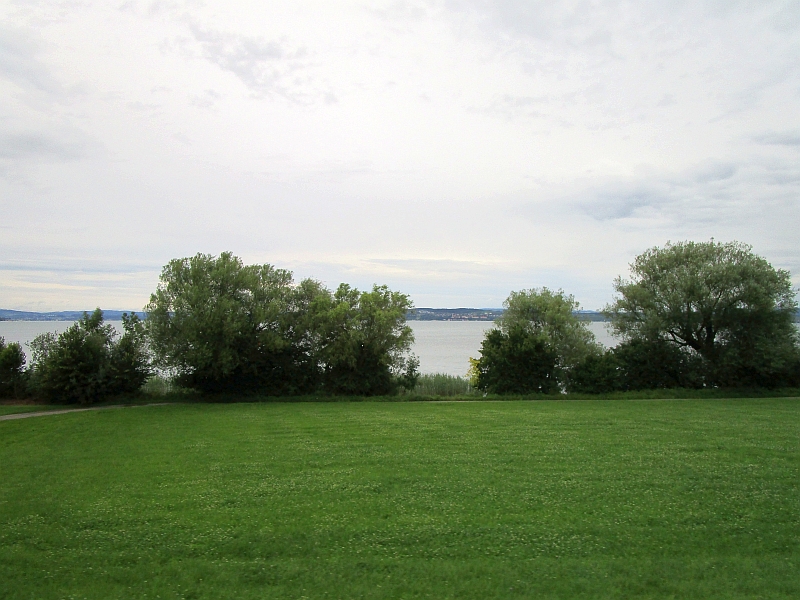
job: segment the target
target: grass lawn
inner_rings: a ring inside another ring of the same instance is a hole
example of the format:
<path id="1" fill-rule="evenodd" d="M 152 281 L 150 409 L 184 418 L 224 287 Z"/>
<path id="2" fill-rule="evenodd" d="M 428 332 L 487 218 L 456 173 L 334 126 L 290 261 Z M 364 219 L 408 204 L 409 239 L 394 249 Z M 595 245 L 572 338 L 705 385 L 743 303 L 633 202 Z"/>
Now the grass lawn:
<path id="1" fill-rule="evenodd" d="M 0 598 L 647 598 L 800 598 L 800 399 L 729 400 L 472 402 L 466 403 L 341 403 L 189 404 L 79 413 L 0 422 Z"/>

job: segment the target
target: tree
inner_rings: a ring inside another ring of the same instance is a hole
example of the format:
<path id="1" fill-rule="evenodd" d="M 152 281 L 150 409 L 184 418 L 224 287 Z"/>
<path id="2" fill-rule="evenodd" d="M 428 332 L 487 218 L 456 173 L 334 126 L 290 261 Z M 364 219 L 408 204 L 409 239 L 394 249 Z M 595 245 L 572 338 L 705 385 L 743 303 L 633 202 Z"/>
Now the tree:
<path id="1" fill-rule="evenodd" d="M 98 308 L 91 315 L 84 313 L 81 319 L 61 334 L 46 333 L 36 337 L 31 343 L 32 353 L 31 386 L 34 393 L 54 403 L 75 403 L 86 404 L 99 401 L 109 396 L 138 390 L 150 373 L 149 359 L 145 348 L 141 323 L 135 315 L 123 315 L 124 335 L 120 338 L 112 326 L 104 324 L 102 311 Z"/>
<path id="2" fill-rule="evenodd" d="M 558 355 L 551 345 L 541 336 L 533 334 L 521 327 L 512 327 L 508 332 L 497 329 L 488 331 L 481 345 L 481 358 L 472 361 L 472 380 L 476 388 L 492 393 L 507 394 L 551 393 L 558 390 L 559 384 L 556 374 Z"/>
<path id="3" fill-rule="evenodd" d="M 333 294 L 319 282 L 307 279 L 294 286 L 291 273 L 268 265 L 245 265 L 229 252 L 217 257 L 202 254 L 172 261 L 163 269 L 160 282 L 148 305 L 147 329 L 158 364 L 175 375 L 178 384 L 205 392 L 250 391 L 280 395 L 317 392 L 356 394 L 386 394 L 410 383 L 414 375 L 414 359 L 405 357 L 413 338 L 411 330 L 405 323 L 405 316 L 411 305 L 409 297 L 376 285 L 371 292 L 360 292 L 344 284 Z"/>
<path id="4" fill-rule="evenodd" d="M 374 286 L 371 292 L 363 292 L 342 283 L 333 296 L 325 318 L 323 338 L 322 365 L 325 390 L 331 393 L 367 395 L 391 394 L 401 387 L 412 390 L 416 383 L 418 362 L 415 356 L 407 356 L 413 340 L 413 332 L 406 322 L 406 315 L 413 305 L 407 295 L 389 290 L 386 286 Z"/>
<path id="5" fill-rule="evenodd" d="M 772 385 L 792 378 L 798 355 L 797 333 L 792 322 L 797 306 L 788 271 L 774 269 L 765 259 L 754 254 L 749 246 L 738 242 L 720 243 L 712 241 L 706 243 L 684 242 L 648 249 L 631 263 L 631 280 L 616 278 L 614 287 L 619 296 L 606 309 L 616 333 L 626 340 L 659 340 L 698 356 L 703 360 L 706 383 L 714 385 Z"/>
<path id="6" fill-rule="evenodd" d="M 227 252 L 217 257 L 205 254 L 170 261 L 163 269 L 158 287 L 146 308 L 147 316 L 146 325 L 151 345 L 158 365 L 175 375 L 177 384 L 207 392 L 255 390 L 289 393 L 297 391 L 296 369 L 300 366 L 293 355 L 292 332 L 289 316 L 292 292 L 292 276 L 290 272 L 275 268 L 269 264 L 245 266 L 240 259 Z"/>
<path id="7" fill-rule="evenodd" d="M 473 364 L 476 374 L 476 382 L 480 389 L 509 390 L 552 391 L 566 386 L 572 370 L 590 355 L 599 354 L 601 350 L 587 324 L 578 319 L 574 313 L 579 307 L 573 296 L 565 294 L 562 290 L 554 292 L 545 287 L 511 293 L 504 303 L 505 311 L 497 323 L 499 329 L 488 332 L 483 344 L 480 359 Z"/>
<path id="8" fill-rule="evenodd" d="M 108 394 L 115 394 L 132 393 L 138 391 L 152 373 L 151 362 L 144 324 L 135 314 L 122 313 L 123 334 L 119 340 L 112 340 L 109 353 L 108 384 Z"/>
<path id="9" fill-rule="evenodd" d="M 19 343 L 12 343 L 6 344 L 4 338 L 0 336 L 0 398 L 7 398 L 16 397 L 22 394 L 25 383 L 25 376 L 24 367 L 26 360 L 25 355 Z"/>

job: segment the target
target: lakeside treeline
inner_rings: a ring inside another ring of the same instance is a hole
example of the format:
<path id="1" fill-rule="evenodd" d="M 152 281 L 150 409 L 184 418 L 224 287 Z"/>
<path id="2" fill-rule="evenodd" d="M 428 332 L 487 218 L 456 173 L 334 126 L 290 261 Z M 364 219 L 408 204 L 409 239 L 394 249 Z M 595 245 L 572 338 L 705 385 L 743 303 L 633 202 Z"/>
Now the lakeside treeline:
<path id="1" fill-rule="evenodd" d="M 203 254 L 169 261 L 144 312 L 146 318 L 122 314 L 123 334 L 119 336 L 100 309 L 84 315 L 62 335 L 44 334 L 33 340 L 30 366 L 19 344 L 0 341 L 0 395 L 32 395 L 53 402 L 91 403 L 117 393 L 136 392 L 155 373 L 181 388 L 204 393 L 242 393 L 281 396 L 317 394 L 373 396 L 415 392 L 419 379 L 417 358 L 410 352 L 414 334 L 407 322 L 415 310 L 408 296 L 376 284 L 371 291 L 360 291 L 344 283 L 333 291 L 311 278 L 295 283 L 290 272 L 267 265 L 247 265 L 228 252 L 217 257 Z M 793 323 L 798 307 L 788 271 L 777 269 L 738 242 L 706 243 L 683 242 L 645 251 L 631 265 L 631 278 L 614 280 L 615 298 L 602 312 L 621 344 L 608 350 L 598 343 L 587 324 L 594 312 L 582 310 L 572 295 L 542 287 L 511 292 L 501 312 L 488 309 L 417 309 L 418 315 L 496 320 L 495 326 L 486 331 L 479 357 L 470 359 L 469 385 L 480 392 L 503 394 L 609 393 L 668 388 L 771 388 L 800 386 L 800 333 Z"/>

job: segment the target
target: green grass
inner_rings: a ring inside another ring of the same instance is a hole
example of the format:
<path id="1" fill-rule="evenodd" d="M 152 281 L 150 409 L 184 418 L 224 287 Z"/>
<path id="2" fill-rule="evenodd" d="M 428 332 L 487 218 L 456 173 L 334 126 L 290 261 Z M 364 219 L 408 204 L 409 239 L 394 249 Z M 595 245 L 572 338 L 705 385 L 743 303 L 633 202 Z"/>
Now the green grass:
<path id="1" fill-rule="evenodd" d="M 796 399 L 607 401 L 189 404 L 79 413 L 0 422 L 0 598 L 800 598 L 800 401 Z"/>

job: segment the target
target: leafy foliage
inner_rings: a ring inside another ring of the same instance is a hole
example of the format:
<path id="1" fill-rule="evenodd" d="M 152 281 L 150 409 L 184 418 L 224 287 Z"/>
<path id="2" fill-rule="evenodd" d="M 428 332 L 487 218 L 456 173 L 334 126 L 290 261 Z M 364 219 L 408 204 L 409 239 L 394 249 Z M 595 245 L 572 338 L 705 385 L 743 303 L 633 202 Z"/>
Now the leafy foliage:
<path id="1" fill-rule="evenodd" d="M 494 329 L 487 332 L 481 347 L 481 356 L 475 365 L 476 376 L 475 381 L 477 388 L 491 393 L 504 394 L 550 393 L 558 390 L 557 365 L 559 357 L 555 349 L 542 338 L 521 327 L 513 327 L 507 333 L 499 329 Z"/>
<path id="2" fill-rule="evenodd" d="M 413 340 L 411 329 L 405 324 L 405 315 L 412 306 L 408 296 L 376 285 L 371 292 L 361 292 L 343 283 L 333 294 L 318 282 L 308 279 L 295 286 L 290 272 L 267 265 L 247 265 L 228 252 L 217 257 L 202 254 L 172 261 L 163 269 L 160 283 L 147 306 L 148 316 L 147 327 L 158 364 L 176 376 L 176 383 L 205 392 L 238 391 L 258 391 L 278 395 L 317 392 L 365 395 L 393 393 L 401 386 L 414 386 L 418 362 L 406 355 Z"/>
<path id="3" fill-rule="evenodd" d="M 616 391 L 625 391 L 700 387 L 702 383 L 698 358 L 690 353 L 669 343 L 659 340 L 653 341 L 634 339 L 622 343 L 617 346 L 602 353 L 589 356 L 572 371 L 569 384 L 569 391 L 585 393 L 608 393 Z"/>
<path id="4" fill-rule="evenodd" d="M 334 394 L 379 395 L 394 393 L 401 385 L 407 389 L 413 389 L 416 382 L 418 362 L 414 357 L 404 358 L 413 341 L 413 332 L 405 322 L 406 315 L 412 305 L 407 295 L 391 291 L 385 286 L 374 286 L 372 292 L 361 292 L 345 284 L 341 284 L 331 299 L 331 304 L 323 318 L 324 343 L 321 354 L 321 366 L 323 373 L 323 390 Z"/>
<path id="5" fill-rule="evenodd" d="M 797 306 L 788 271 L 774 269 L 766 260 L 752 253 L 750 246 L 736 242 L 722 244 L 713 241 L 706 243 L 684 242 L 651 249 L 638 256 L 631 266 L 632 280 L 617 279 L 613 285 L 619 295 L 606 310 L 612 320 L 612 327 L 626 340 L 660 341 L 701 358 L 705 385 L 740 386 L 786 385 L 797 378 L 797 367 L 800 363 L 797 334 L 792 322 Z"/>
<path id="6" fill-rule="evenodd" d="M 11 398 L 19 396 L 23 393 L 25 385 L 25 374 L 24 367 L 26 360 L 25 355 L 19 343 L 14 343 L 6 344 L 4 338 L 0 336 L 0 398 Z"/>
<path id="7" fill-rule="evenodd" d="M 218 258 L 202 254 L 189 258 L 171 260 L 163 269 L 159 285 L 147 306 L 147 329 L 157 363 L 174 375 L 178 384 L 208 392 L 270 388 L 279 393 L 289 393 L 300 378 L 290 376 L 296 365 L 290 338 L 289 307 L 292 293 L 290 273 L 267 265 L 244 266 L 239 258 L 224 252 Z"/>
<path id="8" fill-rule="evenodd" d="M 81 319 L 59 336 L 49 333 L 38 336 L 31 343 L 32 352 L 31 386 L 34 393 L 54 403 L 87 404 L 99 401 L 108 396 L 138 390 L 150 373 L 150 369 L 142 324 L 136 315 L 123 315 L 124 334 L 120 339 L 112 326 L 104 324 L 102 312 L 98 307 L 91 315 L 85 313 Z"/>
<path id="9" fill-rule="evenodd" d="M 472 363 L 471 379 L 477 388 L 495 393 L 508 393 L 551 392 L 565 387 L 573 370 L 589 356 L 600 354 L 600 349 L 586 323 L 579 320 L 573 312 L 580 307 L 573 297 L 561 291 L 555 292 L 545 288 L 512 292 L 504 304 L 506 311 L 498 323 L 499 329 L 488 331 L 482 345 L 481 357 Z"/>

